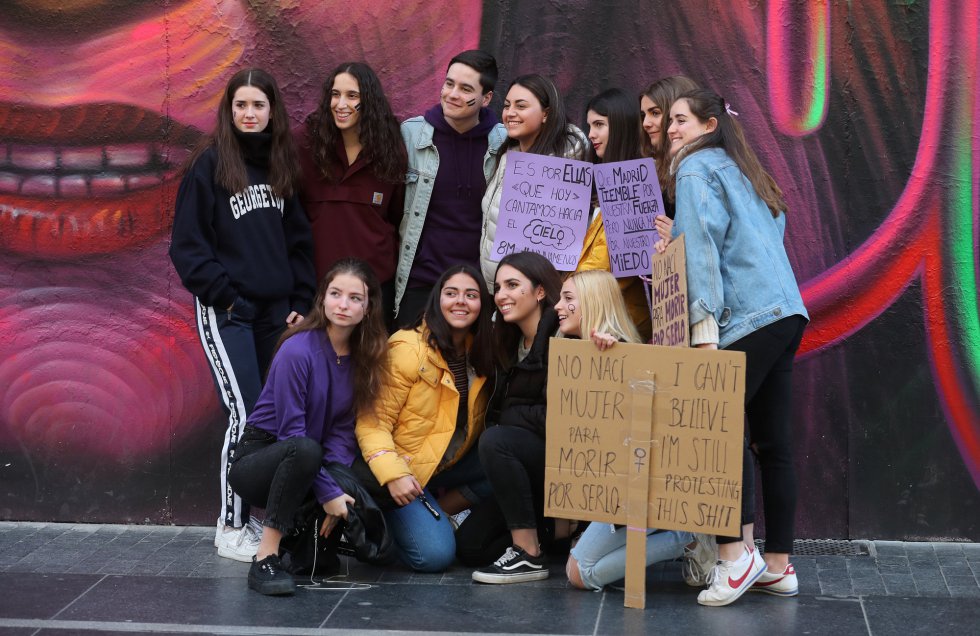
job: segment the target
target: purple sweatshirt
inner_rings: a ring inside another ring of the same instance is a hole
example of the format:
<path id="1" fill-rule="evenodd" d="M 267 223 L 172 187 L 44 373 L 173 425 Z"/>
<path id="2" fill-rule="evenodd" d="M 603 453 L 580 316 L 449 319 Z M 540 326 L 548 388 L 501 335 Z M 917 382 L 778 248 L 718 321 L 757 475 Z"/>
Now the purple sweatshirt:
<path id="1" fill-rule="evenodd" d="M 323 462 L 338 461 L 350 467 L 358 451 L 357 441 L 354 433 L 355 419 L 353 404 L 354 391 L 352 363 L 349 356 L 338 357 L 324 331 L 305 331 L 286 340 L 272 361 L 267 379 L 253 411 L 248 418 L 248 424 L 273 434 L 280 440 L 304 436 L 319 441 L 323 449 Z M 322 504 L 344 493 L 322 466 L 312 485 L 316 498 Z"/>

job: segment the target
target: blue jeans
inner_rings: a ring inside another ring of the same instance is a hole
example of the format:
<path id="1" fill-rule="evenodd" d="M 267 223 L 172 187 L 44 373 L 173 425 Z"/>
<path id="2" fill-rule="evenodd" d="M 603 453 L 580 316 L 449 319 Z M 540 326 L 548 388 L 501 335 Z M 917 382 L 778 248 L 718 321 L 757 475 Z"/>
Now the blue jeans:
<path id="1" fill-rule="evenodd" d="M 411 569 L 421 572 L 440 572 L 446 570 L 454 560 L 456 548 L 454 532 L 448 516 L 439 506 L 430 488 L 443 487 L 448 489 L 457 488 L 468 501 L 475 503 L 491 494 L 489 482 L 483 473 L 475 447 L 452 467 L 435 475 L 423 491 L 428 502 L 440 515 L 438 521 L 418 497 L 408 505 L 391 509 L 385 512 L 386 521 L 398 547 L 401 559 Z"/>
<path id="2" fill-rule="evenodd" d="M 604 586 L 624 578 L 626 573 L 626 549 L 627 527 L 616 528 L 608 523 L 593 522 L 585 530 L 576 546 L 570 552 L 578 563 L 579 573 L 584 584 L 590 589 L 601 590 Z M 691 533 L 679 531 L 660 531 L 648 528 L 646 543 L 646 566 L 652 565 L 657 562 L 675 559 L 683 554 L 683 548 L 692 541 Z"/>
<path id="3" fill-rule="evenodd" d="M 418 497 L 407 505 L 388 510 L 384 513 L 387 524 L 399 549 L 399 555 L 404 563 L 415 572 L 442 572 L 452 564 L 455 554 L 455 543 L 454 532 L 448 516 L 440 508 L 433 494 L 426 488 L 422 490 L 428 502 L 440 515 L 437 520 Z"/>

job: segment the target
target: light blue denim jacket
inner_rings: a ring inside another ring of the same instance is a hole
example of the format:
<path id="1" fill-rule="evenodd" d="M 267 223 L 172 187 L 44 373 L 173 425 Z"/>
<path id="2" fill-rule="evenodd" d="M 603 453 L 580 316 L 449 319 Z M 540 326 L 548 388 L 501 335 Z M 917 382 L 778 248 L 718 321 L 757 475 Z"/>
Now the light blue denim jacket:
<path id="1" fill-rule="evenodd" d="M 428 209 L 439 165 L 438 151 L 433 141 L 434 128 L 421 115 L 409 119 L 401 124 L 401 132 L 408 154 L 404 213 L 399 230 L 401 241 L 395 280 L 395 306 L 397 310 L 406 289 Z M 484 159 L 484 174 L 487 181 L 491 178 L 496 164 L 496 155 L 506 138 L 505 126 L 498 123 L 488 134 L 488 149 Z"/>
<path id="2" fill-rule="evenodd" d="M 676 173 L 676 215 L 672 236 L 685 235 L 690 326 L 713 315 L 719 326 L 719 347 L 723 348 L 759 329 L 788 316 L 797 315 L 809 319 L 783 244 L 786 219 L 785 212 L 775 218 L 736 164 L 723 149 L 715 147 L 696 151 L 681 160 Z"/>

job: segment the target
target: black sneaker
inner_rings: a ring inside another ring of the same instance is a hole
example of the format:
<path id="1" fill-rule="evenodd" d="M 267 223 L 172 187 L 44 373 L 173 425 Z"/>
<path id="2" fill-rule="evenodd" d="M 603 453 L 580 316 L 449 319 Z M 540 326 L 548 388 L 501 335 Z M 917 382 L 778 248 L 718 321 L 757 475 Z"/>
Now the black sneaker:
<path id="1" fill-rule="evenodd" d="M 543 553 L 536 557 L 530 555 L 520 547 L 514 546 L 507 549 L 503 555 L 490 566 L 476 570 L 472 575 L 472 579 L 477 582 L 492 584 L 504 584 L 543 580 L 549 577 L 548 561 Z"/>
<path id="2" fill-rule="evenodd" d="M 259 561 L 254 558 L 248 574 L 248 587 L 264 595 L 289 595 L 295 592 L 295 583 L 292 576 L 283 568 L 278 555 L 271 555 Z"/>

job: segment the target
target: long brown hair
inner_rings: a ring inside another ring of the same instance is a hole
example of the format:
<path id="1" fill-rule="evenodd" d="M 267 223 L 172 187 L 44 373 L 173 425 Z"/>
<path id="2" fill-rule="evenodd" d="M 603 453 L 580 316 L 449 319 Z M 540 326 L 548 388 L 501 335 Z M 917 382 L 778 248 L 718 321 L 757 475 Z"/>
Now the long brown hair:
<path id="1" fill-rule="evenodd" d="M 287 330 L 280 340 L 279 346 L 289 338 L 301 332 L 317 330 L 325 331 L 330 323 L 324 312 L 324 301 L 328 287 L 337 276 L 344 274 L 353 276 L 362 281 L 367 289 L 367 307 L 363 319 L 355 327 L 350 337 L 351 359 L 354 366 L 354 405 L 357 413 L 372 408 L 385 382 L 389 367 L 388 362 L 387 332 L 384 324 L 381 289 L 380 283 L 370 266 L 363 259 L 347 258 L 334 263 L 321 280 L 310 312 L 296 328 Z"/>
<path id="2" fill-rule="evenodd" d="M 667 135 L 669 120 L 669 111 L 672 104 L 680 95 L 698 88 L 697 82 L 685 76 L 677 75 L 663 78 L 653 83 L 643 90 L 640 97 L 645 96 L 663 111 L 658 147 L 654 147 L 645 132 L 642 136 L 644 153 L 654 159 L 663 195 L 673 202 L 674 196 L 673 181 L 670 177 L 670 145 Z"/>
<path id="3" fill-rule="evenodd" d="M 756 193 L 766 204 L 775 218 L 786 211 L 786 203 L 782 192 L 770 174 L 763 168 L 756 155 L 748 145 L 741 125 L 729 113 L 724 99 L 709 89 L 697 89 L 683 94 L 678 99 L 686 100 L 691 112 L 702 124 L 714 117 L 717 122 L 716 128 L 680 150 L 673 162 L 679 162 L 681 157 L 705 148 L 714 147 L 721 147 L 734 162 L 752 185 Z"/>
<path id="4" fill-rule="evenodd" d="M 264 70 L 257 68 L 246 68 L 235 73 L 229 81 L 217 108 L 216 125 L 212 133 L 199 144 L 185 165 L 185 171 L 209 148 L 214 147 L 217 156 L 214 179 L 217 184 L 232 193 L 240 192 L 249 186 L 244 157 L 244 151 L 235 133 L 235 127 L 232 115 L 232 104 L 236 91 L 243 86 L 252 86 L 262 91 L 269 100 L 270 116 L 268 124 L 264 132 L 270 135 L 269 172 L 270 184 L 277 194 L 288 199 L 295 194 L 300 173 L 296 149 L 289 127 L 289 121 L 279 88 L 274 78 Z"/>
<path id="5" fill-rule="evenodd" d="M 337 66 L 323 84 L 318 108 L 305 119 L 314 163 L 320 171 L 320 175 L 331 182 L 337 182 L 340 163 L 335 148 L 341 133 L 335 124 L 331 110 L 331 94 L 336 76 L 347 73 L 357 81 L 360 95 L 359 124 L 359 136 L 365 161 L 370 161 L 375 175 L 386 183 L 403 183 L 407 169 L 407 152 L 400 134 L 399 124 L 384 93 L 379 79 L 371 67 L 363 62 L 349 62 Z"/>

